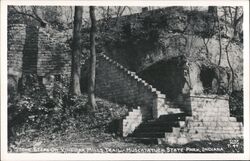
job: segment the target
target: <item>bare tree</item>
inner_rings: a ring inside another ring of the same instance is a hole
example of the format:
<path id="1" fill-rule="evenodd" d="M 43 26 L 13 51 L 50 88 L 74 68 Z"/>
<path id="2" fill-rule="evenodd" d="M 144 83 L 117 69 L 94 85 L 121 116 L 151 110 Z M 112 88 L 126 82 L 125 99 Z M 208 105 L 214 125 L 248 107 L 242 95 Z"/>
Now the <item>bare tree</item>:
<path id="1" fill-rule="evenodd" d="M 23 15 L 25 17 L 23 18 L 29 17 L 35 20 L 40 23 L 41 26 L 44 27 L 46 26 L 48 22 L 43 19 L 41 15 L 38 14 L 38 12 L 39 8 L 36 6 L 31 6 L 28 10 L 27 7 L 19 6 L 21 7 L 11 6 L 11 9 L 17 14 Z"/>
<path id="2" fill-rule="evenodd" d="M 90 39 L 90 66 L 89 79 L 88 90 L 88 94 L 89 102 L 94 112 L 96 109 L 97 111 L 97 107 L 95 99 L 95 95 L 94 91 L 95 89 L 95 85 L 96 67 L 96 49 L 95 45 L 96 45 L 95 39 L 96 35 L 96 21 L 95 12 L 95 8 L 94 6 L 90 6 L 89 9 L 91 22 Z"/>
<path id="3" fill-rule="evenodd" d="M 238 38 L 238 34 L 237 27 L 239 23 L 243 18 L 243 12 L 238 18 L 239 11 L 239 7 L 236 7 L 235 10 L 234 19 L 233 24 L 234 34 L 234 38 Z"/>
<path id="4" fill-rule="evenodd" d="M 202 38 L 206 51 L 206 58 L 209 59 L 209 53 L 208 44 L 210 39 L 208 37 L 206 42 L 205 38 Z"/>
<path id="5" fill-rule="evenodd" d="M 13 18 L 9 19 L 8 19 L 10 23 L 23 23 L 29 25 L 39 26 L 44 27 L 49 26 L 54 29 L 60 30 L 64 30 L 69 28 L 71 24 L 68 23 L 72 22 L 72 27 L 73 25 L 73 19 L 71 15 L 73 12 L 70 7 L 54 6 L 9 6 L 8 8 L 9 12 L 9 16 Z"/>
<path id="6" fill-rule="evenodd" d="M 243 18 L 243 14 L 241 10 L 240 12 L 240 8 L 236 6 L 235 8 L 233 7 L 224 7 L 224 11 L 225 21 L 227 21 L 229 15 L 229 17 L 230 23 L 233 28 L 233 37 L 229 39 L 227 44 L 225 48 L 226 56 L 229 68 L 230 68 L 231 72 L 231 91 L 233 91 L 234 90 L 235 74 L 234 70 L 232 66 L 232 64 L 234 63 L 230 62 L 229 55 L 230 51 L 229 49 L 232 45 L 234 40 L 237 40 L 239 37 L 239 30 L 238 32 L 237 27 L 242 20 Z M 225 26 L 227 30 L 227 26 L 225 24 Z M 227 10 L 228 12 L 230 14 L 227 14 Z M 228 30 L 225 31 L 228 32 Z M 233 11 L 234 9 L 234 13 Z"/>
<path id="7" fill-rule="evenodd" d="M 235 76 L 234 75 L 234 71 L 229 58 L 229 52 L 228 48 L 230 47 L 232 39 L 230 39 L 227 44 L 225 48 L 227 59 L 228 64 L 230 68 L 232 76 L 231 79 L 231 91 L 235 90 L 234 89 L 234 82 Z"/>
<path id="8" fill-rule="evenodd" d="M 81 45 L 81 33 L 82 19 L 83 7 L 77 6 L 75 7 L 74 24 L 73 38 L 72 49 L 72 56 L 71 75 L 71 79 L 70 90 L 70 94 L 75 95 L 79 95 L 81 94 L 80 87 L 80 63 Z"/>
<path id="9" fill-rule="evenodd" d="M 214 9 L 215 14 L 218 25 L 219 39 L 219 56 L 218 65 L 219 67 L 221 63 L 222 53 L 222 42 L 221 29 L 222 25 L 221 27 L 220 16 L 219 18 L 217 7 L 213 7 Z"/>

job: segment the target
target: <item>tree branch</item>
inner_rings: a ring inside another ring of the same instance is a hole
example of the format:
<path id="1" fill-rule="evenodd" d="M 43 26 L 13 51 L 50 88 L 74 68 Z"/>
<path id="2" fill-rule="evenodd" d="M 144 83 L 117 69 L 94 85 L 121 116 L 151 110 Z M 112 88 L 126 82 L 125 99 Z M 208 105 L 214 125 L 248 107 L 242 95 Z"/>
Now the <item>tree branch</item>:
<path id="1" fill-rule="evenodd" d="M 21 12 L 13 6 L 11 6 L 15 11 L 18 15 L 19 14 L 30 17 L 39 22 L 42 26 L 46 26 L 47 22 L 43 20 L 36 14 L 35 15 L 35 16 L 26 12 L 25 14 L 25 12 Z M 34 13 L 33 10 L 32 12 Z"/>

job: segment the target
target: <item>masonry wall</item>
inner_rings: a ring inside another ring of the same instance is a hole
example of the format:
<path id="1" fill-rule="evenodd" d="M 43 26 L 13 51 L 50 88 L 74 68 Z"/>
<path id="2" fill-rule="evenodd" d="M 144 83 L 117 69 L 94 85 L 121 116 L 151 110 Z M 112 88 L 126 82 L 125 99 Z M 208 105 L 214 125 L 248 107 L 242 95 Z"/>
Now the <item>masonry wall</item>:
<path id="1" fill-rule="evenodd" d="M 22 71 L 23 61 L 22 62 L 26 35 L 26 26 L 22 24 L 18 24 L 20 25 L 9 25 L 8 28 L 8 40 L 7 44 L 8 52 L 7 59 L 8 59 L 7 63 L 8 75 L 8 96 L 13 97 L 17 94 L 18 81 L 22 75 Z"/>
<path id="2" fill-rule="evenodd" d="M 10 75 L 20 77 L 22 73 L 22 62 L 24 49 L 26 34 L 26 26 L 22 24 L 18 24 L 20 25 L 9 25 L 8 28 L 8 53 L 7 57 L 8 61 L 8 75 Z"/>
<path id="3" fill-rule="evenodd" d="M 22 60 L 23 64 L 22 69 L 23 73 L 28 73 L 35 74 L 37 73 L 38 65 L 37 67 L 38 58 L 38 54 L 39 44 L 38 46 L 39 40 L 38 41 L 39 33 L 39 28 L 38 28 L 34 26 L 26 26 L 26 34 L 24 48 L 23 52 L 23 56 Z"/>
<path id="4" fill-rule="evenodd" d="M 96 95 L 118 103 L 130 105 L 134 108 L 140 107 L 142 114 L 142 119 L 148 119 L 152 118 L 160 109 L 165 104 L 164 100 L 165 96 L 141 79 L 134 73 L 129 71 L 125 68 L 119 64 L 105 56 L 101 55 L 97 59 L 98 61 L 96 71 Z"/>
<path id="5" fill-rule="evenodd" d="M 51 89 L 56 78 L 59 80 L 62 78 L 66 78 L 68 80 L 71 70 L 71 50 L 65 41 L 65 37 L 69 37 L 63 33 L 58 32 L 53 30 L 49 28 L 40 28 L 36 26 L 27 26 L 23 24 L 9 24 L 8 27 L 8 89 L 13 89 L 17 90 L 18 83 L 23 74 L 34 74 L 39 77 L 41 81 L 46 88 Z"/>
<path id="6" fill-rule="evenodd" d="M 28 26 L 21 24 L 13 24 L 8 26 L 8 68 L 9 72 L 13 71 L 21 73 L 21 72 L 28 73 L 38 74 L 38 76 L 44 76 L 54 74 L 70 74 L 71 57 L 70 50 L 69 46 L 65 42 L 63 39 L 64 35 L 55 31 L 53 34 L 49 33 L 48 29 L 35 27 L 36 26 Z"/>
<path id="7" fill-rule="evenodd" d="M 165 137 L 162 141 L 168 144 L 185 144 L 192 141 L 210 140 L 216 140 L 233 139 L 231 138 L 238 139 L 243 139 L 243 126 L 242 122 L 237 122 L 236 117 L 231 117 L 230 113 L 228 96 L 208 95 L 191 95 L 184 100 L 189 103 L 189 106 L 185 105 L 185 107 L 190 109 L 191 114 L 185 118 L 185 121 L 180 121 L 180 127 L 173 127 L 173 132 L 169 133 L 169 132 L 165 133 Z"/>
<path id="8" fill-rule="evenodd" d="M 238 122 L 235 117 L 230 117 L 229 100 L 229 96 L 205 95 L 200 95 L 198 96 L 192 96 L 190 97 L 192 116 L 187 118 L 186 121 L 188 129 L 188 133 L 189 137 L 193 140 L 197 140 L 208 139 L 216 140 L 242 137 L 243 133 L 243 128 L 242 123 Z"/>
<path id="9" fill-rule="evenodd" d="M 204 109 L 208 111 L 211 109 L 212 111 L 212 107 L 216 107 L 222 109 L 227 109 L 225 110 L 229 112 L 229 96 L 225 95 L 221 95 L 221 96 L 213 94 L 203 94 L 195 95 L 192 94 L 188 95 L 180 95 L 176 98 L 174 102 L 184 111 L 193 115 L 196 112 L 197 108 L 199 112 L 199 108 L 202 109 Z"/>
<path id="10" fill-rule="evenodd" d="M 38 44 L 38 50 L 37 69 L 37 73 L 39 76 L 58 75 L 58 74 L 69 75 L 71 71 L 71 52 L 70 54 L 71 49 L 67 46 L 65 42 L 63 42 L 60 36 L 60 34 L 56 34 L 52 35 L 45 30 L 47 29 L 39 29 Z"/>

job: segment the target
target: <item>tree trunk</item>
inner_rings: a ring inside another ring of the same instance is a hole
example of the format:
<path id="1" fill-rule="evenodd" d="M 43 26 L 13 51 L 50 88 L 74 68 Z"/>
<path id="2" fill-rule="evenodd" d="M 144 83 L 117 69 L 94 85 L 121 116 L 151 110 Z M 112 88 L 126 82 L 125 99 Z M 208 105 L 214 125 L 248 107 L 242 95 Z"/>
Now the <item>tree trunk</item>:
<path id="1" fill-rule="evenodd" d="M 215 8 L 216 12 L 217 20 L 218 24 L 219 36 L 219 58 L 218 65 L 219 67 L 221 63 L 222 53 L 222 44 L 221 31 L 221 27 L 220 18 L 217 11 L 217 7 L 215 7 L 216 9 Z"/>
<path id="2" fill-rule="evenodd" d="M 95 46 L 96 42 L 95 43 L 96 26 L 95 9 L 95 7 L 94 6 L 90 6 L 89 9 L 91 22 L 90 39 L 90 46 L 91 44 L 90 53 L 90 66 L 89 82 L 88 87 L 89 85 L 88 92 L 88 96 L 89 102 L 93 110 L 93 111 L 97 110 L 97 106 L 96 104 L 94 91 L 95 89 L 95 84 L 96 66 L 96 50 Z"/>
<path id="3" fill-rule="evenodd" d="M 228 48 L 231 43 L 232 40 L 229 40 L 228 43 L 225 48 L 227 59 L 228 64 L 230 68 L 232 76 L 231 81 L 231 88 L 230 92 L 232 92 L 234 89 L 234 79 L 235 79 L 234 75 L 234 71 L 229 58 L 229 53 Z"/>
<path id="4" fill-rule="evenodd" d="M 79 95 L 81 94 L 80 87 L 80 63 L 81 45 L 81 33 L 82 19 L 83 7 L 77 6 L 75 7 L 74 24 L 73 39 L 72 50 L 73 48 L 72 54 L 72 58 L 71 73 L 71 77 L 70 94 L 73 95 Z"/>
<path id="5" fill-rule="evenodd" d="M 237 33 L 238 35 L 237 30 L 237 17 L 238 13 L 238 9 L 237 5 L 235 9 L 234 22 L 233 27 L 234 33 L 234 37 L 236 40 L 238 36 Z"/>

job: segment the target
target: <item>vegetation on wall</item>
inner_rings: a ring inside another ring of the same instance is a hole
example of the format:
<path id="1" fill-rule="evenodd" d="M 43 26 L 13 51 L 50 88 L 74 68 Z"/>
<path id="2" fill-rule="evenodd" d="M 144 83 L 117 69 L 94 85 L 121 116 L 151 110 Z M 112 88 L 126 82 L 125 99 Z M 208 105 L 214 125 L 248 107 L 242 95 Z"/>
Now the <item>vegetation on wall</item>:
<path id="1" fill-rule="evenodd" d="M 136 71 L 142 67 L 148 59 L 148 56 L 153 55 L 155 57 L 161 53 L 164 55 L 177 55 L 181 54 L 187 57 L 191 61 L 204 61 L 204 63 L 217 68 L 224 67 L 230 68 L 231 84 L 236 87 L 234 78 L 242 79 L 238 72 L 233 70 L 240 70 L 241 68 L 236 69 L 236 67 L 231 65 L 238 63 L 240 67 L 240 62 L 230 62 L 235 60 L 234 56 L 238 59 L 243 59 L 241 43 L 241 29 L 238 27 L 234 29 L 235 23 L 239 23 L 235 26 L 242 24 L 241 18 L 242 14 L 241 8 L 234 8 L 227 7 L 219 8 L 215 7 L 215 9 L 207 11 L 183 10 L 184 9 L 175 10 L 175 8 L 167 10 L 161 9 L 144 14 L 143 13 L 132 16 L 126 16 L 117 22 L 119 25 L 114 25 L 111 20 L 109 27 L 110 28 L 103 31 L 101 27 L 99 33 L 100 37 L 98 43 L 104 46 L 104 50 L 107 50 L 109 54 L 115 52 L 110 55 L 121 63 Z M 239 47 L 236 54 L 232 54 L 233 48 Z M 216 50 L 212 48 L 213 44 L 217 44 Z M 231 21 L 231 19 L 236 19 L 239 21 Z M 233 29 L 235 33 L 230 33 Z M 154 60 L 148 60 L 153 62 L 154 64 Z"/>

